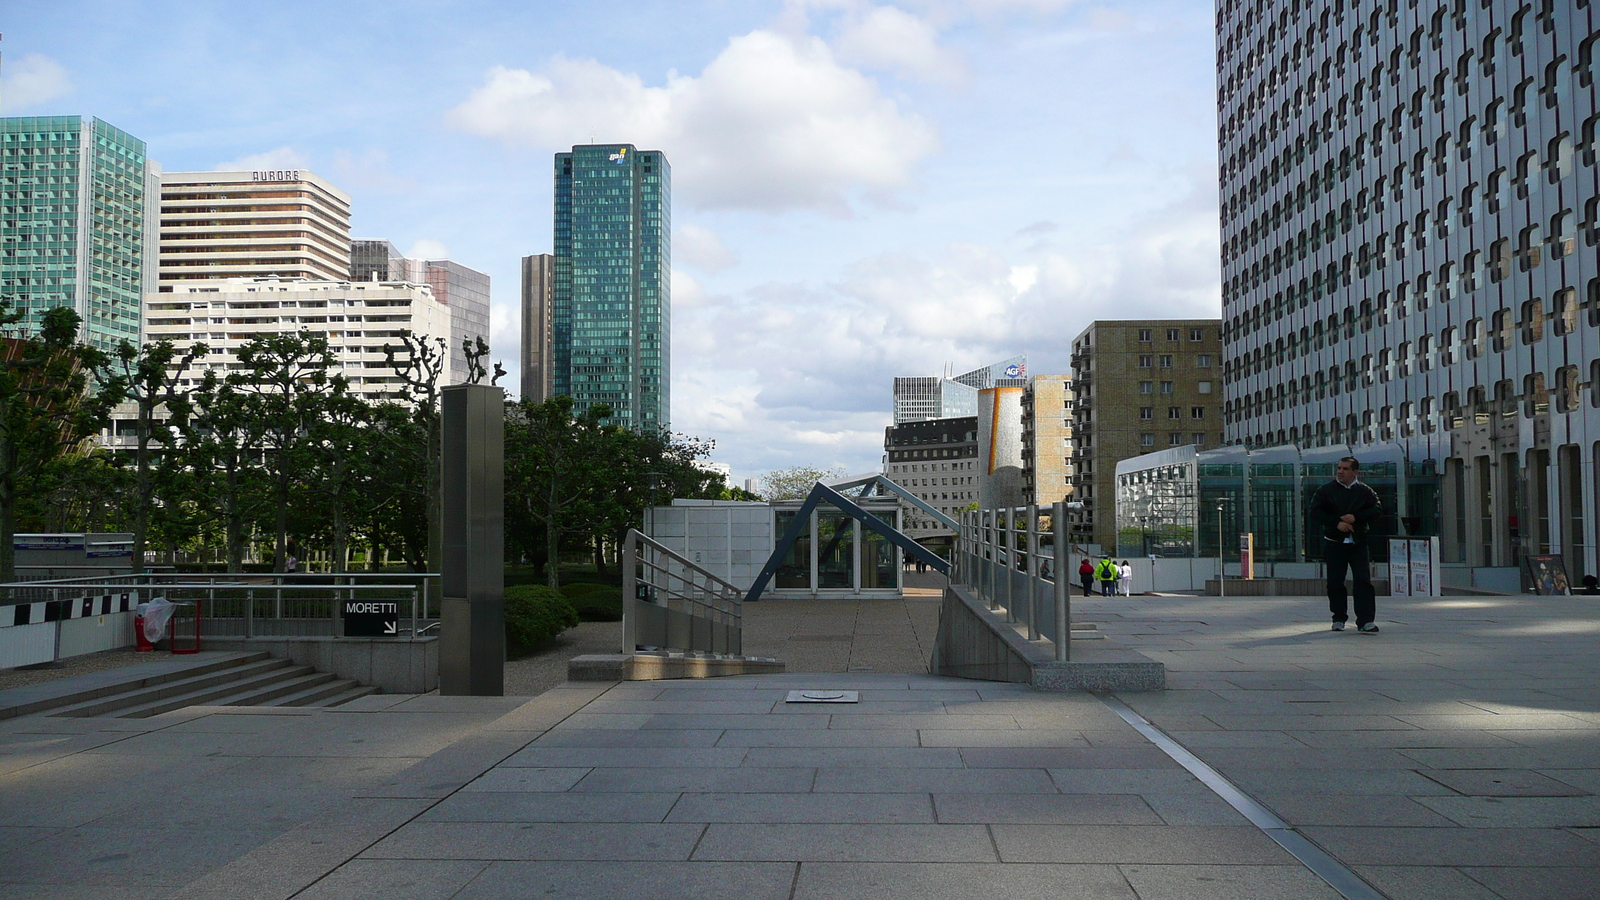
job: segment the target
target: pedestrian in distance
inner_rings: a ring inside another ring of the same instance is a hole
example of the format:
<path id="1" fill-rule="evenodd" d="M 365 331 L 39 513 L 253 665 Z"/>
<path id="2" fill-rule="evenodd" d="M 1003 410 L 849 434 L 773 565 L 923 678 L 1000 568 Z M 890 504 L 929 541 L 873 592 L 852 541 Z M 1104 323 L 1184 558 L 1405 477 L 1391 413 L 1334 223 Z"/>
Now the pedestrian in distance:
<path id="1" fill-rule="evenodd" d="M 1100 582 L 1101 596 L 1114 596 L 1116 592 L 1116 584 L 1119 577 L 1119 571 L 1114 561 L 1107 555 L 1096 567 L 1096 576 Z"/>
<path id="2" fill-rule="evenodd" d="M 1356 629 L 1359 633 L 1376 634 L 1380 630 L 1375 623 L 1375 594 L 1370 577 L 1370 562 L 1367 541 L 1369 526 L 1382 515 L 1381 503 L 1375 491 L 1359 480 L 1360 464 L 1355 457 L 1344 457 L 1338 461 L 1334 479 L 1317 490 L 1310 505 L 1310 516 L 1321 533 L 1323 554 L 1327 572 L 1327 591 L 1334 632 L 1344 630 L 1348 615 L 1349 599 L 1345 585 L 1346 570 L 1350 572 L 1353 586 Z"/>
<path id="3" fill-rule="evenodd" d="M 1133 572 L 1131 565 L 1128 560 L 1123 560 L 1119 567 L 1119 585 L 1123 596 L 1131 596 L 1131 583 Z"/>
<path id="4" fill-rule="evenodd" d="M 1079 568 L 1079 576 L 1085 598 L 1090 596 L 1095 576 L 1095 568 L 1086 556 Z"/>

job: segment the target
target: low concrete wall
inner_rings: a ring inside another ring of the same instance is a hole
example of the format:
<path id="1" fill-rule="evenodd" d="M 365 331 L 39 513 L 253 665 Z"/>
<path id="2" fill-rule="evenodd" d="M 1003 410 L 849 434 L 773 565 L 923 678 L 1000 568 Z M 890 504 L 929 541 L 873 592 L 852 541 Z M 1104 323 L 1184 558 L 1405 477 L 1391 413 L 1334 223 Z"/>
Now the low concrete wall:
<path id="1" fill-rule="evenodd" d="M 438 639 L 434 637 L 405 640 L 380 638 L 290 637 L 273 636 L 250 638 L 205 638 L 202 645 L 207 650 L 261 651 L 368 685 L 376 686 L 386 693 L 417 694 L 429 692 L 438 688 Z"/>
<path id="2" fill-rule="evenodd" d="M 1109 646 L 1071 647 L 1072 660 L 1058 663 L 1047 645 L 1029 642 L 963 586 L 952 585 L 945 590 L 932 669 L 935 674 L 981 680 L 1029 684 L 1042 691 L 1156 691 L 1165 689 L 1165 666 L 1133 651 Z"/>

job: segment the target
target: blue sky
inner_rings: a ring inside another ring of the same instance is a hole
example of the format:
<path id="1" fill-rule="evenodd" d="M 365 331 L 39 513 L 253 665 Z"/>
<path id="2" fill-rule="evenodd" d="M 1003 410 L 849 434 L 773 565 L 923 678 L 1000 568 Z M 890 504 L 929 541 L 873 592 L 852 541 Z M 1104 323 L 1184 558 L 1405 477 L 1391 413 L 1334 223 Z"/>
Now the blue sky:
<path id="1" fill-rule="evenodd" d="M 455 259 L 494 277 L 493 354 L 515 372 L 519 257 L 551 248 L 551 153 L 596 138 L 665 151 L 674 168 L 673 428 L 718 442 L 715 455 L 741 478 L 796 464 L 869 472 L 878 466 L 893 376 L 966 369 L 1026 350 L 1034 372 L 1066 371 L 1071 339 L 1093 319 L 1219 314 L 1212 8 L 1200 0 L 907 0 L 899 5 L 833 0 L 760 3 L 214 2 L 119 3 L 54 0 L 7 9 L 0 114 L 94 114 L 140 137 L 168 171 L 287 164 L 311 169 L 352 194 L 355 237 L 387 237 L 403 250 Z"/>

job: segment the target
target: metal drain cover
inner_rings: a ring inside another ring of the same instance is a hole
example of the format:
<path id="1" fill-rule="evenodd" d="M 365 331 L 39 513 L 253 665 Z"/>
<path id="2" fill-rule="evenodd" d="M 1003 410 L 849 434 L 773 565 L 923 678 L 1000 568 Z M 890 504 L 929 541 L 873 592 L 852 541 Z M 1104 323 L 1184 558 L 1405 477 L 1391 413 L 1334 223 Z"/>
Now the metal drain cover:
<path id="1" fill-rule="evenodd" d="M 787 693 L 786 703 L 859 703 L 859 692 L 852 690 L 794 690 Z"/>

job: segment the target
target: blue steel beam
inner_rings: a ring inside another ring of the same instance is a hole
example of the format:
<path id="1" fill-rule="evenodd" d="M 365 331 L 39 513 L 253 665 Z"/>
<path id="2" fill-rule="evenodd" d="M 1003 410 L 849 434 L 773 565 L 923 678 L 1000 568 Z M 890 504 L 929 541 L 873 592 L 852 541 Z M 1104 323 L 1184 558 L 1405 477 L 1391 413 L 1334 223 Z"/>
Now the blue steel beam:
<path id="1" fill-rule="evenodd" d="M 775 546 L 772 554 L 745 598 L 745 602 L 756 602 L 774 575 L 780 563 L 803 532 L 808 531 L 811 515 L 823 499 L 896 545 L 916 559 L 923 561 L 942 574 L 948 574 L 949 563 L 870 513 L 828 485 L 818 482 L 814 486 L 787 529 Z"/>
<path id="2" fill-rule="evenodd" d="M 880 474 L 870 474 L 827 483 L 828 487 L 841 491 L 855 486 L 864 486 L 863 496 L 875 486 L 887 490 L 926 513 L 959 535 L 961 531 L 959 523 L 933 507 L 887 477 Z"/>

